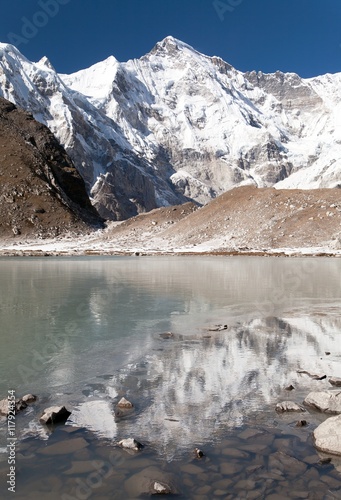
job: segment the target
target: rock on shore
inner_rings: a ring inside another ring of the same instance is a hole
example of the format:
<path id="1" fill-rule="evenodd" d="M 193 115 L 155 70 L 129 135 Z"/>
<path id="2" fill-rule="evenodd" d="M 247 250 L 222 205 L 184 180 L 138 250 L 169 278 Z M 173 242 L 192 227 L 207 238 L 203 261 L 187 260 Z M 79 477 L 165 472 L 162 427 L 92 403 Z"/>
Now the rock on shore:
<path id="1" fill-rule="evenodd" d="M 323 452 L 330 453 L 337 455 L 341 455 L 341 415 L 329 418 L 315 429 L 314 434 L 315 445 L 318 450 Z"/>
<path id="2" fill-rule="evenodd" d="M 326 391 L 312 392 L 308 394 L 304 401 L 305 405 L 315 408 L 325 413 L 332 413 L 337 414 L 341 413 L 341 391 L 337 390 L 328 390 Z"/>

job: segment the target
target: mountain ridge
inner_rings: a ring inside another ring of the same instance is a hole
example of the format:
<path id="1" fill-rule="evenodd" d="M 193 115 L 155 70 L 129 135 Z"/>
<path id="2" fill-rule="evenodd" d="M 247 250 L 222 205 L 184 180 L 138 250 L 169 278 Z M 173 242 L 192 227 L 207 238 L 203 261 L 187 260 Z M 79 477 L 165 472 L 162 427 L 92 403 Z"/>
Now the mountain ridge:
<path id="1" fill-rule="evenodd" d="M 183 42 L 169 36 L 156 44 L 147 55 L 122 63 L 111 56 L 103 61 L 70 75 L 57 74 L 46 57 L 33 64 L 11 46 L 0 44 L 0 95 L 20 106 L 31 111 L 35 118 L 48 126 L 68 152 L 83 178 L 94 205 L 103 217 L 114 220 L 122 220 L 154 208 L 192 201 L 204 204 L 231 188 L 246 185 L 282 188 L 319 188 L 340 186 L 341 160 L 341 74 L 304 79 L 293 73 L 240 72 L 217 56 L 205 56 Z"/>

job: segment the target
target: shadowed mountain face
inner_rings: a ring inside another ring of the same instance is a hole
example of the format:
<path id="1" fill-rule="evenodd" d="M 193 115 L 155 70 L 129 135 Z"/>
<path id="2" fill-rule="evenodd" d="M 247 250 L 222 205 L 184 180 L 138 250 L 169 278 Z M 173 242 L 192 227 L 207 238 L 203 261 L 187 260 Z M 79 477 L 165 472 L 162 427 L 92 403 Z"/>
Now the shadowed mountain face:
<path id="1" fill-rule="evenodd" d="M 5 99 L 0 98 L 0 236 L 17 235 L 43 237 L 56 236 L 67 231 L 84 232 L 102 224 L 102 220 L 92 206 L 86 191 L 84 183 L 67 154 L 47 127 L 33 119 L 32 115 L 18 108 Z"/>

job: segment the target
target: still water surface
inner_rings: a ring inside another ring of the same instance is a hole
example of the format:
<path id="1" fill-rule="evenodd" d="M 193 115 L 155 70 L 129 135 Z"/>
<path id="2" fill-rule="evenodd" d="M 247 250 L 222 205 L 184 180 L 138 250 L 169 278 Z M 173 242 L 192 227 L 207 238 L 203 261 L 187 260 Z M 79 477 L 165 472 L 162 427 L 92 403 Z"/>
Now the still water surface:
<path id="1" fill-rule="evenodd" d="M 337 461 L 322 472 L 303 460 L 307 455 L 314 463 L 314 450 L 311 438 L 312 429 L 326 417 L 316 414 L 310 415 L 311 425 L 299 434 L 294 425 L 296 417 L 280 416 L 273 411 L 277 402 L 286 398 L 301 402 L 310 390 L 330 388 L 327 380 L 317 382 L 296 372 L 300 369 L 341 377 L 341 260 L 318 258 L 190 257 L 92 258 L 0 259 L 0 335 L 1 347 L 0 370 L 0 399 L 13 389 L 19 397 L 27 393 L 37 393 L 39 401 L 17 417 L 18 457 L 17 498 L 125 498 L 139 498 L 146 487 L 138 474 L 155 467 L 154 474 L 175 474 L 169 480 L 184 498 L 271 498 L 272 494 L 286 494 L 286 488 L 292 489 L 292 471 L 284 469 L 280 478 L 274 479 L 270 458 L 290 448 L 290 456 L 306 466 L 305 480 L 297 478 L 297 488 L 309 495 L 290 498 L 332 498 L 341 485 L 336 471 Z M 53 404 L 64 404 L 73 412 L 67 425 L 52 432 L 39 424 L 38 419 L 43 409 Z M 114 446 L 117 440 L 132 436 L 147 445 L 139 455 L 130 455 Z M 3 479 L 6 472 L 6 422 L 2 419 L 0 426 L 0 472 Z M 135 410 L 129 415 L 115 415 L 115 406 L 122 395 L 134 402 Z M 66 430 L 84 439 L 84 448 L 63 452 L 63 442 L 71 436 Z M 205 462 L 193 460 L 192 451 L 196 445 L 206 450 Z M 96 460 L 112 464 L 110 472 L 95 467 Z M 101 481 L 94 487 L 89 478 L 97 469 Z M 284 388 L 291 384 L 296 388 L 289 398 Z M 50 478 L 44 486 L 39 480 L 42 476 Z M 60 443 L 58 450 L 47 446 Z M 216 331 L 216 325 L 223 325 L 224 330 Z"/>

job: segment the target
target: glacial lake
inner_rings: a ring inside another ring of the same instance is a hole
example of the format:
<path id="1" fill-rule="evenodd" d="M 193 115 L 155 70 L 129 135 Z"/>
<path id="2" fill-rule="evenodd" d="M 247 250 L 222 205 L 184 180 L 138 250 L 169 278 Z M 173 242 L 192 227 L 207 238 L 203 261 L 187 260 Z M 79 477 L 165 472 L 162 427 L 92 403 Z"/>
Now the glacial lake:
<path id="1" fill-rule="evenodd" d="M 13 390 L 18 398 L 29 393 L 37 394 L 38 401 L 16 415 L 16 499 L 115 499 L 148 498 L 155 481 L 170 485 L 180 499 L 298 498 L 325 499 L 341 498 L 341 460 L 335 457 L 328 464 L 322 464 L 313 444 L 312 432 L 327 416 L 311 410 L 296 414 L 279 414 L 274 410 L 277 403 L 287 399 L 301 404 L 309 391 L 330 389 L 329 376 L 341 376 L 341 258 L 315 258 L 158 256 L 144 257 L 0 258 L 0 353 L 0 400 Z M 6 418 L 0 417 L 0 498 L 12 498 L 7 489 L 8 430 Z M 38 422 L 44 408 L 64 404 L 72 413 L 66 424 L 51 429 Z M 145 446 L 138 452 L 129 452 L 116 445 L 119 440 L 133 437 Z M 117 410 L 117 403 L 123 395 L 135 405 L 129 412 Z M 328 376 L 324 380 L 314 380 L 299 370 Z M 193 451 L 198 446 L 206 455 L 196 459 Z M 304 418 L 308 425 L 300 429 L 295 423 Z M 290 392 L 285 389 L 291 385 L 295 388 Z"/>

